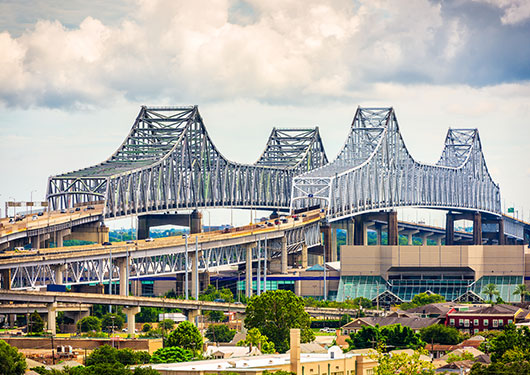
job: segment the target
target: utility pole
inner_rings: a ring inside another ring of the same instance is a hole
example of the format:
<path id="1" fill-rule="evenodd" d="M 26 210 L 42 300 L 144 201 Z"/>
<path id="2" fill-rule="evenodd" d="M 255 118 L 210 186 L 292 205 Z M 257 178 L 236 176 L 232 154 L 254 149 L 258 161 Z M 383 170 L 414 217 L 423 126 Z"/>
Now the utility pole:
<path id="1" fill-rule="evenodd" d="M 195 268 L 195 276 L 196 274 L 195 281 L 195 300 L 198 301 L 199 299 L 199 282 L 198 265 L 199 261 L 198 250 L 198 235 L 196 235 L 195 240 L 195 263 L 194 261 Z"/>
<path id="2" fill-rule="evenodd" d="M 188 300 L 189 298 L 189 290 L 188 271 L 188 234 L 184 234 L 183 236 L 185 239 L 185 287 L 185 299 Z"/>

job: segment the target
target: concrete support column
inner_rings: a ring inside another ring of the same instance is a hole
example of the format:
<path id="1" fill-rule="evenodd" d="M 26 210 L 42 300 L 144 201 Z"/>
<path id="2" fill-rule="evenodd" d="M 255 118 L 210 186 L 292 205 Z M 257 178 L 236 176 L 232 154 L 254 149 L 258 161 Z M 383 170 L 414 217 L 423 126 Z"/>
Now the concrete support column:
<path id="1" fill-rule="evenodd" d="M 186 316 L 187 314 L 187 319 L 188 321 L 193 323 L 194 324 L 198 327 L 198 320 L 197 318 L 201 315 L 201 311 L 199 310 L 191 309 L 187 311 Z"/>
<path id="2" fill-rule="evenodd" d="M 391 246 L 397 246 L 399 242 L 398 240 L 399 234 L 398 228 L 397 211 L 392 211 L 388 212 L 388 245 Z"/>
<path id="3" fill-rule="evenodd" d="M 129 259 L 127 258 L 118 258 L 117 261 L 119 269 L 119 275 L 120 279 L 119 283 L 120 291 L 120 295 L 125 296 L 127 296 L 129 291 L 129 280 L 128 276 L 129 264 Z"/>
<path id="4" fill-rule="evenodd" d="M 347 240 L 346 244 L 349 246 L 354 245 L 354 223 L 353 219 L 349 219 L 347 222 Z"/>
<path id="5" fill-rule="evenodd" d="M 252 249 L 254 245 L 254 244 L 250 243 L 245 245 L 246 247 L 246 259 L 245 280 L 245 287 L 246 297 L 248 298 L 252 297 Z"/>
<path id="6" fill-rule="evenodd" d="M 56 247 L 62 247 L 64 246 L 63 239 L 64 241 L 64 236 L 62 235 L 62 231 L 57 231 L 55 234 L 56 239 L 55 244 L 56 242 Z"/>
<path id="7" fill-rule="evenodd" d="M 437 246 L 442 246 L 442 238 L 443 237 L 439 236 L 436 238 L 436 242 Z"/>
<path id="8" fill-rule="evenodd" d="M 195 252 L 190 252 L 189 255 L 189 259 L 191 267 L 191 296 L 195 297 L 198 291 L 197 290 L 197 278 L 198 276 L 196 270 L 195 264 L 197 260 L 195 254 Z"/>
<path id="9" fill-rule="evenodd" d="M 202 232 L 202 215 L 198 210 L 194 210 L 191 215 L 190 223 L 191 223 L 190 229 L 190 233 L 193 234 Z"/>
<path id="10" fill-rule="evenodd" d="M 379 247 L 381 245 L 382 241 L 382 228 L 381 226 L 376 224 L 376 243 Z"/>
<path id="11" fill-rule="evenodd" d="M 409 246 L 413 244 L 413 238 L 412 233 L 408 233 L 407 236 L 408 243 L 407 243 Z"/>
<path id="12" fill-rule="evenodd" d="M 60 265 L 53 267 L 53 268 L 55 275 L 55 284 L 59 285 L 63 285 L 64 281 L 64 272 L 66 269 L 66 265 Z"/>
<path id="13" fill-rule="evenodd" d="M 331 262 L 337 261 L 338 258 L 337 253 L 337 226 L 333 225 L 331 225 L 330 234 L 331 232 L 331 256 L 328 261 L 333 261 Z"/>
<path id="14" fill-rule="evenodd" d="M 56 331 L 56 318 L 57 302 L 53 302 L 55 303 L 52 303 L 47 306 L 48 314 L 47 321 L 48 325 L 47 329 L 51 331 L 52 336 L 55 336 L 57 332 Z"/>
<path id="15" fill-rule="evenodd" d="M 16 323 L 16 314 L 9 314 L 9 326 L 10 328 L 14 328 Z M 29 314 L 26 315 L 29 316 Z M 29 320 L 28 318 L 27 322 Z"/>
<path id="16" fill-rule="evenodd" d="M 123 312 L 126 314 L 127 318 L 127 324 L 128 334 L 129 334 L 131 338 L 135 337 L 135 315 L 141 311 L 141 307 L 139 306 L 135 306 L 133 307 L 129 307 L 123 308 Z"/>
<path id="17" fill-rule="evenodd" d="M 366 229 L 362 216 L 358 216 L 354 218 L 355 222 L 354 227 L 354 245 L 361 246 L 361 245 L 365 245 L 365 241 L 367 238 L 366 233 Z"/>
<path id="18" fill-rule="evenodd" d="M 2 289 L 5 290 L 10 290 L 11 288 L 11 269 L 3 269 L 1 270 L 0 271 L 0 275 L 2 279 Z"/>
<path id="19" fill-rule="evenodd" d="M 504 245 L 506 241 L 505 242 L 504 227 L 504 219 L 501 218 L 498 223 L 498 244 L 500 245 Z"/>
<path id="20" fill-rule="evenodd" d="M 321 227 L 321 231 L 323 235 L 323 250 L 325 254 L 325 258 L 328 262 L 331 258 L 331 246 L 332 248 L 331 239 L 331 228 L 329 224 L 327 225 L 322 225 Z"/>
<path id="21" fill-rule="evenodd" d="M 40 249 L 40 235 L 36 235 L 36 236 L 31 237 L 31 247 L 34 249 Z"/>
<path id="22" fill-rule="evenodd" d="M 283 236 L 281 242 L 281 269 L 281 273 L 283 274 L 287 274 L 288 264 L 287 244 L 287 240 L 285 236 Z"/>
<path id="23" fill-rule="evenodd" d="M 422 246 L 426 246 L 427 245 L 427 241 L 428 235 L 427 233 L 423 233 L 422 236 Z"/>
<path id="24" fill-rule="evenodd" d="M 473 216 L 473 244 L 476 245 L 482 245 L 482 217 L 480 212 L 475 212 Z"/>
<path id="25" fill-rule="evenodd" d="M 306 244 L 304 243 L 302 244 L 301 259 L 301 267 L 304 269 L 308 267 L 308 248 Z"/>
<path id="26" fill-rule="evenodd" d="M 446 214 L 446 236 L 445 245 L 454 245 L 454 213 L 450 212 Z"/>

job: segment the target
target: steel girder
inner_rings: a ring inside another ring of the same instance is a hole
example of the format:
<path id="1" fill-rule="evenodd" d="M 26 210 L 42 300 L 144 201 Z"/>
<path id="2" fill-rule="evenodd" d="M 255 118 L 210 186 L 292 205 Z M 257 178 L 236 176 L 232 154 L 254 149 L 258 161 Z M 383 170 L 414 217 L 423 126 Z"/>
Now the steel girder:
<path id="1" fill-rule="evenodd" d="M 192 209 L 200 207 L 232 207 L 288 209 L 290 200 L 292 177 L 324 165 L 327 160 L 318 129 L 274 129 L 264 152 L 258 162 L 253 165 L 238 164 L 227 160 L 215 147 L 208 134 L 197 107 L 147 107 L 143 106 L 129 134 L 118 150 L 107 160 L 95 166 L 52 177 L 48 181 L 47 198 L 52 209 L 67 208 L 79 204 L 105 200 L 104 217 L 113 217 L 175 209 Z"/>
<path id="2" fill-rule="evenodd" d="M 317 205 L 325 206 L 329 220 L 333 221 L 370 211 L 398 207 L 410 206 L 431 208 L 460 209 L 480 211 L 497 215 L 501 213 L 500 187 L 493 182 L 486 165 L 479 136 L 478 129 L 449 129 L 441 157 L 436 165 L 427 165 L 415 161 L 409 153 L 401 136 L 396 116 L 393 108 L 357 108 L 347 141 L 334 161 L 324 166 L 294 178 L 291 205 L 291 210 Z"/>
<path id="3" fill-rule="evenodd" d="M 117 254 L 109 254 L 93 256 L 81 256 L 77 258 L 56 259 L 47 261 L 22 263 L 11 266 L 11 289 L 31 289 L 59 283 L 70 285 L 101 283 L 120 280 L 119 261 L 127 261 L 129 265 L 128 272 L 129 279 L 177 274 L 186 271 L 185 246 L 147 251 L 143 250 Z M 246 264 L 246 243 L 210 248 L 199 244 L 199 268 L 201 272 L 214 269 L 221 266 Z M 304 243 L 309 247 L 321 245 L 320 232 L 320 221 L 284 231 L 289 252 L 298 251 Z M 281 236 L 267 240 L 268 254 L 270 258 L 279 257 L 281 253 Z M 264 258 L 264 251 L 258 252 L 258 246 L 263 249 L 266 241 L 262 240 L 260 245 L 256 244 L 252 250 L 252 259 L 257 261 Z M 193 257 L 195 250 L 194 244 L 190 244 L 188 248 L 188 256 Z M 64 280 L 56 280 L 57 271 L 60 267 Z M 192 272 L 192 263 L 188 260 L 188 272 Z"/>

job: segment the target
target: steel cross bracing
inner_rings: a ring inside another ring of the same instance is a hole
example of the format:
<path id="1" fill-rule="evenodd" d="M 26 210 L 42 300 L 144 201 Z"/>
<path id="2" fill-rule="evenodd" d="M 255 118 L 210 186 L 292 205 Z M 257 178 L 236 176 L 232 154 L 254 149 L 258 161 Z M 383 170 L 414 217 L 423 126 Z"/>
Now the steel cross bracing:
<path id="1" fill-rule="evenodd" d="M 292 194 L 291 209 L 297 209 L 317 205 L 326 207 L 329 220 L 333 221 L 370 211 L 398 207 L 409 206 L 450 209 L 462 209 L 486 212 L 498 215 L 501 211 L 500 193 L 499 186 L 494 183 L 487 169 L 477 129 L 449 129 L 442 156 L 436 165 L 428 165 L 417 162 L 410 155 L 401 136 L 395 113 L 393 108 L 358 108 L 355 115 L 347 140 L 335 160 L 326 165 L 294 178 Z"/>
<path id="2" fill-rule="evenodd" d="M 174 247 L 149 250 L 128 251 L 117 254 L 101 254 L 94 256 L 90 255 L 45 261 L 30 261 L 9 265 L 11 277 L 10 284 L 12 289 L 31 289 L 47 285 L 60 283 L 69 285 L 108 282 L 112 274 L 112 281 L 120 281 L 120 272 L 119 261 L 129 260 L 129 279 L 167 275 L 185 272 L 185 246 Z M 316 221 L 305 226 L 279 232 L 271 238 L 267 239 L 268 257 L 280 257 L 283 235 L 287 240 L 288 253 L 298 251 L 304 243 L 309 247 L 321 245 L 320 222 Z M 246 264 L 246 242 L 221 246 L 211 246 L 206 243 L 199 244 L 199 268 L 201 272 L 222 266 Z M 252 259 L 258 260 L 258 244 L 255 239 L 251 239 L 253 244 Z M 56 280 L 57 271 L 58 267 L 62 267 L 63 280 Z M 190 244 L 188 250 L 189 258 L 193 257 L 195 250 L 194 245 Z M 265 247 L 264 234 L 259 239 L 261 248 Z M 192 261 L 188 260 L 188 272 L 192 272 Z M 260 260 L 265 256 L 262 249 Z"/>
<path id="3" fill-rule="evenodd" d="M 193 209 L 199 207 L 232 207 L 289 209 L 292 177 L 322 166 L 328 161 L 317 129 L 274 129 L 264 153 L 255 165 L 245 165 L 228 161 L 217 149 L 211 141 L 197 107 L 147 107 L 143 106 L 128 136 L 119 148 L 109 159 L 95 166 L 51 177 L 48 183 L 47 198 L 52 209 L 67 208 L 82 203 L 105 201 L 104 217 L 112 217 L 177 209 Z"/>

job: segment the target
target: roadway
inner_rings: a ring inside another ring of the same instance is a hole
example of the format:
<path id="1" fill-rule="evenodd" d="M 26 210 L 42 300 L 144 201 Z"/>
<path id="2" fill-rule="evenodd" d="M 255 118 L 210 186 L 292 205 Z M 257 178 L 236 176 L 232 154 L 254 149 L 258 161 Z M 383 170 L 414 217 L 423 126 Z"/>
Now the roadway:
<path id="1" fill-rule="evenodd" d="M 170 237 L 123 242 L 115 242 L 108 246 L 104 246 L 100 244 L 21 251 L 17 252 L 13 251 L 4 252 L 0 257 L 0 270 L 21 264 L 52 264 L 63 263 L 69 259 L 76 259 L 103 257 L 108 257 L 110 253 L 115 258 L 127 256 L 134 258 L 136 253 L 142 256 L 150 255 L 154 256 L 184 251 L 185 243 L 184 237 Z M 196 237 L 201 250 L 252 242 L 259 240 L 280 238 L 284 236 L 285 231 L 304 227 L 319 221 L 323 218 L 323 214 L 318 210 L 313 210 L 300 215 L 289 216 L 275 225 L 274 220 L 230 229 L 192 234 L 188 238 L 188 252 L 194 252 Z"/>
<path id="2" fill-rule="evenodd" d="M 186 311 L 192 311 L 209 310 L 241 313 L 245 313 L 246 305 L 239 303 L 234 303 L 188 300 L 153 297 L 146 297 L 83 293 L 61 292 L 12 291 L 3 291 L 0 294 L 0 301 L 6 302 L 11 301 L 16 303 L 30 300 L 34 303 L 38 303 L 51 304 L 56 303 L 79 304 L 90 304 L 115 305 L 131 307 L 177 308 Z M 330 317 L 339 318 L 343 315 L 348 314 L 353 316 L 359 311 L 355 309 L 345 309 L 306 307 L 305 309 L 312 317 Z"/>

